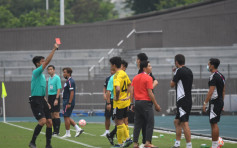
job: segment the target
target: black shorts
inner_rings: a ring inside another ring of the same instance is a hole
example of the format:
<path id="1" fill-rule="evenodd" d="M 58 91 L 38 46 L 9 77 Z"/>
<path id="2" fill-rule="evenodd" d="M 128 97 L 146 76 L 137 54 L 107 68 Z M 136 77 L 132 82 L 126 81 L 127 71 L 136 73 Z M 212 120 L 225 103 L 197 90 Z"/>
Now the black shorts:
<path id="1" fill-rule="evenodd" d="M 220 117 L 222 110 L 224 106 L 224 102 L 223 99 L 214 99 L 216 100 L 211 100 L 209 103 L 209 117 L 210 123 L 218 123 L 220 121 Z"/>
<path id="2" fill-rule="evenodd" d="M 72 107 L 68 108 L 65 106 L 67 105 L 69 100 L 65 99 L 63 99 L 63 112 L 62 112 L 64 117 L 70 117 L 74 108 L 74 104 L 71 104 L 71 106 Z"/>
<path id="3" fill-rule="evenodd" d="M 128 107 L 126 107 L 121 109 L 115 108 L 114 109 L 113 113 L 115 118 L 116 119 L 120 119 L 118 120 L 128 117 Z"/>
<path id="4" fill-rule="evenodd" d="M 105 117 L 109 118 L 113 116 L 113 100 L 112 99 L 110 100 L 111 106 L 111 110 L 109 110 L 111 111 L 107 110 L 107 102 L 105 105 L 105 115 L 104 113 Z"/>
<path id="5" fill-rule="evenodd" d="M 48 105 L 45 99 L 43 98 L 45 97 L 39 96 L 33 96 L 29 98 L 30 103 L 33 114 L 36 119 L 36 120 L 40 120 L 42 118 L 51 119 L 51 116 Z"/>
<path id="6" fill-rule="evenodd" d="M 50 111 L 51 113 L 56 112 L 60 112 L 60 96 L 58 100 L 58 105 L 54 106 L 54 102 L 56 98 L 56 95 L 49 95 L 48 97 L 48 101 L 51 107 Z"/>
<path id="7" fill-rule="evenodd" d="M 189 116 L 191 111 L 192 105 L 179 106 L 178 104 L 177 109 L 177 111 L 175 119 L 179 119 L 181 123 L 182 122 L 188 122 L 189 120 Z"/>

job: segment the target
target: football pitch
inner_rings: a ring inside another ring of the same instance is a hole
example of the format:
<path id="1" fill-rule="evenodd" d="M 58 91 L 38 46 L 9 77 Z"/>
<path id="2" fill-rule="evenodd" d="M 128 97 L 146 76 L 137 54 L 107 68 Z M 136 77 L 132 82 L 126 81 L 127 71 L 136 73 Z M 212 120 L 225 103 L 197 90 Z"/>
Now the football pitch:
<path id="1" fill-rule="evenodd" d="M 83 129 L 86 131 L 79 137 L 74 138 L 75 132 L 74 127 L 71 127 L 71 132 L 72 138 L 63 139 L 59 137 L 65 135 L 65 128 L 63 122 L 60 129 L 60 136 L 54 137 L 52 139 L 52 146 L 55 148 L 82 148 L 91 147 L 110 148 L 111 146 L 106 138 L 100 136 L 105 130 L 104 125 L 96 123 L 88 123 Z M 0 147 L 5 148 L 24 148 L 28 147 L 29 142 L 30 142 L 33 131 L 37 123 L 35 122 L 10 122 L 6 123 L 0 122 Z M 172 133 L 167 133 L 160 131 L 154 131 L 153 136 L 153 141 L 152 139 L 153 144 L 159 146 L 159 148 L 170 148 L 174 143 L 175 139 L 175 135 Z M 202 137 L 192 137 L 193 148 L 200 148 L 200 144 L 206 144 L 211 146 L 211 140 L 207 139 L 203 139 Z M 42 148 L 45 147 L 46 138 L 45 137 L 45 126 L 41 132 L 37 139 L 36 144 L 38 148 Z M 230 143 L 225 141 L 225 144 L 223 148 L 237 148 L 237 143 Z M 181 148 L 185 148 L 185 141 L 182 137 L 181 144 Z M 133 129 L 134 128 L 130 127 L 130 134 L 133 134 Z M 115 126 L 111 125 L 111 130 Z M 116 137 L 114 142 L 117 143 Z M 130 148 L 134 147 L 131 144 Z M 140 137 L 139 143 L 141 140 L 141 135 Z"/>

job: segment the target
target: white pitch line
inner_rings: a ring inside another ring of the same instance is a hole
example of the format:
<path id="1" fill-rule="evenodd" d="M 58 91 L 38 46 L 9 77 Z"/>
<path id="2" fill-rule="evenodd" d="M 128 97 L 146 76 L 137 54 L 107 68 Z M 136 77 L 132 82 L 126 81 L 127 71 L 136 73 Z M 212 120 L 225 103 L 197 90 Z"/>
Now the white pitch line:
<path id="1" fill-rule="evenodd" d="M 175 132 L 170 131 L 158 130 L 154 129 L 154 132 L 156 132 L 168 134 L 173 134 L 174 136 Z M 207 137 L 198 136 L 194 135 L 190 135 L 194 138 L 207 140 L 211 140 L 211 138 Z M 224 142 L 233 143 L 233 144 L 237 144 L 237 142 L 236 141 L 226 140 L 224 138 Z M 133 128 L 135 127 L 133 126 L 127 126 Z"/>
<path id="2" fill-rule="evenodd" d="M 92 136 L 96 136 L 96 135 L 84 132 L 82 133 L 85 134 Z M 76 131 L 77 130 L 69 129 L 72 131 Z"/>
<path id="3" fill-rule="evenodd" d="M 62 137 L 55 137 L 57 136 L 53 137 L 56 138 L 66 141 L 74 143 L 88 147 L 93 148 L 99 148 L 101 147 L 96 147 L 89 145 L 76 141 L 68 139 L 60 138 Z M 13 124 L 7 122 L 4 124 L 6 124 L 17 127 L 23 129 L 30 130 L 28 131 L 33 131 L 33 129 L 28 128 L 21 126 Z M 46 135 L 44 134 L 46 133 L 42 132 L 39 134 L 43 134 Z"/>

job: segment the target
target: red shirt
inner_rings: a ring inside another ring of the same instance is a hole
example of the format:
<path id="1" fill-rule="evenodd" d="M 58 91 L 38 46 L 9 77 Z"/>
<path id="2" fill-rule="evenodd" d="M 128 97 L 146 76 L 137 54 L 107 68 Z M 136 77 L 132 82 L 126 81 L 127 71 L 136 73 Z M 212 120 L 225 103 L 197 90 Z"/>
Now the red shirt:
<path id="1" fill-rule="evenodd" d="M 141 73 L 137 75 L 133 78 L 132 85 L 134 88 L 134 96 L 135 100 L 144 100 L 151 101 L 151 100 L 148 94 L 148 89 L 153 89 L 153 82 L 152 77 L 147 74 L 143 73 Z"/>

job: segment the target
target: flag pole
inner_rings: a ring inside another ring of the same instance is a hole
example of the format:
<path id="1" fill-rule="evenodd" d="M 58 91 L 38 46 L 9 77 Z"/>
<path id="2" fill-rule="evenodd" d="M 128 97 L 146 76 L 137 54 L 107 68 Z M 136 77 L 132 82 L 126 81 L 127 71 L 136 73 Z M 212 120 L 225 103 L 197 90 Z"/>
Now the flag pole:
<path id="1" fill-rule="evenodd" d="M 3 122 L 6 123 L 5 108 L 5 99 L 4 94 L 2 100 L 3 98 Z"/>
<path id="2" fill-rule="evenodd" d="M 6 115 L 5 110 L 6 112 L 5 105 L 5 97 L 7 97 L 7 94 L 6 89 L 3 81 L 2 83 L 2 95 L 1 96 L 3 100 L 3 122 L 6 123 Z"/>

